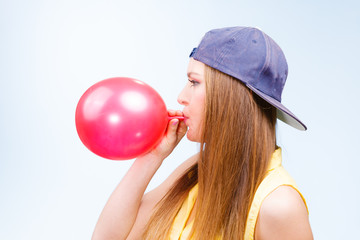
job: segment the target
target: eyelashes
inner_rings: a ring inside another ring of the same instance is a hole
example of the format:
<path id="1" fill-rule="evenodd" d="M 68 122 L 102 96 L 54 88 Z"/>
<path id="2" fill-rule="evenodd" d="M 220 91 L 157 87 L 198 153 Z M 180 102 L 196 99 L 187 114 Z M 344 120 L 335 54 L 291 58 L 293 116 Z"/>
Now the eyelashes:
<path id="1" fill-rule="evenodd" d="M 197 81 L 188 79 L 189 83 L 190 81 L 191 86 L 194 86 L 200 83 Z"/>

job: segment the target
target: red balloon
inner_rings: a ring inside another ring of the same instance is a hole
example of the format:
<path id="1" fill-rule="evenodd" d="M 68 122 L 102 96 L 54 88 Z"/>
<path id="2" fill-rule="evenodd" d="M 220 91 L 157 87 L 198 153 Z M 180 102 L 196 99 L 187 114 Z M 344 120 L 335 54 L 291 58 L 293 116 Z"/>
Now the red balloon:
<path id="1" fill-rule="evenodd" d="M 78 135 L 85 146 L 94 153 L 105 158 L 115 160 L 124 160 L 134 158 L 149 151 L 160 142 L 165 132 L 168 120 L 167 110 L 164 102 L 161 97 L 153 88 L 141 81 L 130 78 L 119 77 L 104 80 L 97 83 L 90 87 L 82 96 L 77 105 L 75 118 Z"/>

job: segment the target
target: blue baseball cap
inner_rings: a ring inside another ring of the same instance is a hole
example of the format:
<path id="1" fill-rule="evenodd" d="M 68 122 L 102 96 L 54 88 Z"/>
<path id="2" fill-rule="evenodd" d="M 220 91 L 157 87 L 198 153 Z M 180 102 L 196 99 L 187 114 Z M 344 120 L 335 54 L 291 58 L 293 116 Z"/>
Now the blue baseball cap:
<path id="1" fill-rule="evenodd" d="M 281 96 L 288 74 L 288 66 L 284 54 L 279 46 L 267 35 L 259 29 L 250 27 L 229 27 L 212 30 L 206 33 L 202 39 L 198 47 L 193 49 L 190 55 L 194 59 L 231 76 L 239 80 L 243 83 L 256 94 L 277 109 L 277 118 L 295 128 L 301 130 L 306 130 L 307 128 L 296 116 L 281 103 Z"/>

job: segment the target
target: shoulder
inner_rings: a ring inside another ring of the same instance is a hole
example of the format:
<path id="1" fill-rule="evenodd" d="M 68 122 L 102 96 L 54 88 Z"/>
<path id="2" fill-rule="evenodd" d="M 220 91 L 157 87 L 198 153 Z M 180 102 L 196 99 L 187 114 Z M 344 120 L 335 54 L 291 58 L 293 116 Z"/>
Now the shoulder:
<path id="1" fill-rule="evenodd" d="M 281 186 L 268 195 L 263 202 L 260 209 L 255 231 L 256 240 L 270 240 L 275 239 L 279 240 L 284 239 L 313 239 L 312 232 L 310 226 L 307 209 L 299 193 L 293 188 L 289 186 Z"/>

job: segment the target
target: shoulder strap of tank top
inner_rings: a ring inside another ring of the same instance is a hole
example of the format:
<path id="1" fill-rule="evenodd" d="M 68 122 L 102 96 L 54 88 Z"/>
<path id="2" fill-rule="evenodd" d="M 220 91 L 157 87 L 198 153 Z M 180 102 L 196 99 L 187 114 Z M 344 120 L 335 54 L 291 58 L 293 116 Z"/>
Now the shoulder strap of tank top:
<path id="1" fill-rule="evenodd" d="M 257 190 L 252 203 L 247 220 L 247 222 L 244 237 L 245 240 L 253 240 L 254 236 L 255 227 L 258 216 L 260 209 L 262 203 L 267 196 L 276 189 L 281 186 L 290 186 L 294 188 L 299 194 L 302 198 L 305 204 L 306 208 L 307 208 L 306 202 L 303 196 L 299 190 L 295 182 L 285 169 L 281 165 L 271 170 L 261 183 Z"/>

